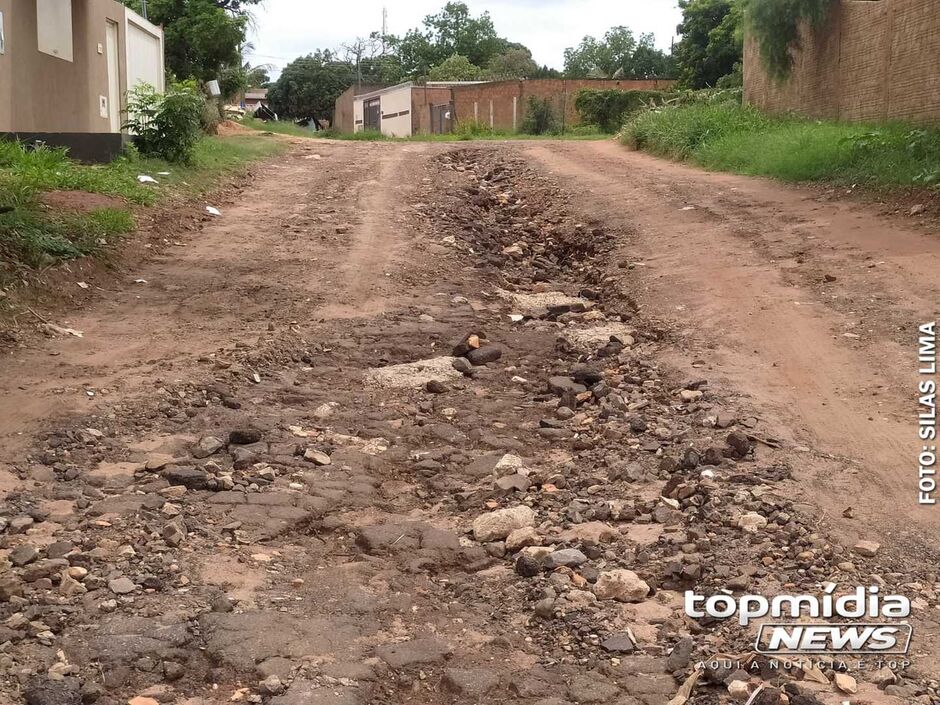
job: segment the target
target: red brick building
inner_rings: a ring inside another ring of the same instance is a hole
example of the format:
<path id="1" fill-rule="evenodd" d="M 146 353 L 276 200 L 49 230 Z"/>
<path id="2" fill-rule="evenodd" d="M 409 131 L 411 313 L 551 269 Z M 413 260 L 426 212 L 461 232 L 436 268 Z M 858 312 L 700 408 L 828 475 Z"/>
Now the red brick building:
<path id="1" fill-rule="evenodd" d="M 676 84 L 674 80 L 535 79 L 459 83 L 431 82 L 426 85 L 401 84 L 390 88 L 378 87 L 349 88 L 336 102 L 334 126 L 344 132 L 354 132 L 369 127 L 397 136 L 451 131 L 457 122 L 474 120 L 499 131 L 517 131 L 523 122 L 529 97 L 548 98 L 565 127 L 577 125 L 580 120 L 575 104 L 577 94 L 585 89 L 640 90 L 668 90 Z M 410 93 L 410 105 L 396 103 L 391 108 L 392 97 L 400 92 Z M 391 129 L 391 120 L 408 122 L 404 129 Z M 367 110 L 367 102 L 373 109 Z"/>
<path id="2" fill-rule="evenodd" d="M 569 79 L 536 79 L 532 80 L 510 80 L 452 87 L 456 121 L 475 120 L 497 130 L 514 131 L 520 127 L 524 118 L 529 97 L 548 98 L 566 127 L 578 125 L 581 120 L 574 105 L 577 95 L 583 89 L 638 90 L 668 90 L 676 84 L 674 80 L 655 79 L 645 80 Z"/>

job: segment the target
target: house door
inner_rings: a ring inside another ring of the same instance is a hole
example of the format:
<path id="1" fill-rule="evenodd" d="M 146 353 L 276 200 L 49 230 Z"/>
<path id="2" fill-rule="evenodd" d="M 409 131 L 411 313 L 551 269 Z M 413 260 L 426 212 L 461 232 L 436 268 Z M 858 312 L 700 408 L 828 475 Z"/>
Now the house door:
<path id="1" fill-rule="evenodd" d="M 381 130 L 381 111 L 380 107 L 381 103 L 380 98 L 375 98 L 364 102 L 363 109 L 363 122 L 365 130 L 373 130 L 377 131 Z"/>
<path id="2" fill-rule="evenodd" d="M 106 44 L 109 92 L 108 99 L 108 115 L 110 122 L 110 132 L 116 133 L 121 131 L 121 106 L 118 39 L 119 33 L 117 22 L 107 21 Z"/>

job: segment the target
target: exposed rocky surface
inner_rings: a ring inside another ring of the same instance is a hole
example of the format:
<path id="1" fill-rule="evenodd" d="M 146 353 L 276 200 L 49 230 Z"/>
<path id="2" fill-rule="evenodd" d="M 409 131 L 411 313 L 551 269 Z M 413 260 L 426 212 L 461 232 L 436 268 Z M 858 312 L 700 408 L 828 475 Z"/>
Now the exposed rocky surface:
<path id="1" fill-rule="evenodd" d="M 916 668 L 843 669 L 837 662 L 785 666 L 753 651 L 753 628 L 685 616 L 682 593 L 819 594 L 829 580 L 843 588 L 874 583 L 911 597 L 918 612 L 937 605 L 935 568 L 904 563 L 870 540 L 844 547 L 833 540 L 790 478 L 788 454 L 758 415 L 701 379 L 674 379 L 656 360 L 669 334 L 638 314 L 627 292 L 609 284 L 611 234 L 599 223 L 582 222 L 551 183 L 498 150 L 457 148 L 435 161 L 414 211 L 450 269 L 415 282 L 413 304 L 366 320 L 316 322 L 267 331 L 256 341 L 209 356 L 203 379 L 159 379 L 139 398 L 49 429 L 16 467 L 30 486 L 0 503 L 0 679 L 4 694 L 32 705 L 252 702 L 275 705 L 475 702 L 651 704 L 742 701 L 761 705 L 936 700 L 938 683 Z"/>

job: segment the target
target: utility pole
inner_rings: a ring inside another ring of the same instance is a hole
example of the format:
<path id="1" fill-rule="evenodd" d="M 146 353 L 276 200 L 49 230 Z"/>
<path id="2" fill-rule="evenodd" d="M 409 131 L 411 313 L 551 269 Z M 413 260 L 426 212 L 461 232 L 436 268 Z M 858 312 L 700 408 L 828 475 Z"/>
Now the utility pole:
<path id="1" fill-rule="evenodd" d="M 382 49 L 382 55 L 384 56 L 386 52 L 386 47 L 387 25 L 388 16 L 387 7 L 383 6 L 382 11 L 382 31 L 381 35 Z"/>

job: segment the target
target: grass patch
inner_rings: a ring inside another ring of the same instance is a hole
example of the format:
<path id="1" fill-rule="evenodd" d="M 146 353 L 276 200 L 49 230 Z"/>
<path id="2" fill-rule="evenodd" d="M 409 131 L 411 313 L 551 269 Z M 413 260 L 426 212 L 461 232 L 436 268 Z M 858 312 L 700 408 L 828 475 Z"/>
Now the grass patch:
<path id="1" fill-rule="evenodd" d="M 664 157 L 689 161 L 709 169 L 771 177 L 792 182 L 826 182 L 892 187 L 940 184 L 940 129 L 917 129 L 901 124 L 869 125 L 809 120 L 792 117 L 771 117 L 749 107 L 726 103 L 722 104 L 696 104 L 645 111 L 628 122 L 621 136 L 625 143 Z"/>
<path id="2" fill-rule="evenodd" d="M 569 128 L 564 133 L 536 135 L 492 129 L 480 122 L 466 121 L 457 124 L 454 132 L 443 134 L 421 134 L 406 138 L 393 138 L 373 130 L 354 133 L 342 133 L 332 129 L 313 131 L 295 125 L 291 122 L 285 121 L 265 122 L 247 117 L 239 121 L 244 125 L 253 129 L 300 137 L 316 139 L 334 139 L 350 141 L 450 142 L 485 140 L 522 140 L 555 139 L 578 140 L 607 139 L 611 136 L 603 132 L 599 127 L 592 125 L 581 125 Z"/>
<path id="3" fill-rule="evenodd" d="M 18 143 L 0 140 L 0 269 L 8 271 L 24 268 L 40 268 L 64 260 L 96 254 L 135 227 L 133 205 L 150 205 L 181 196 L 191 197 L 212 188 L 222 176 L 236 172 L 248 162 L 275 153 L 284 148 L 280 142 L 261 136 L 242 136 L 225 137 L 207 137 L 198 142 L 192 164 L 182 166 L 155 159 L 142 159 L 131 153 L 107 165 L 83 165 L 69 159 L 65 151 L 41 146 L 29 149 Z M 104 207 L 82 212 L 67 212 L 43 207 L 40 201 L 42 193 L 61 190 L 81 191 L 117 197 L 127 202 L 127 207 Z M 141 184 L 136 177 L 144 173 L 158 180 L 158 184 Z"/>

